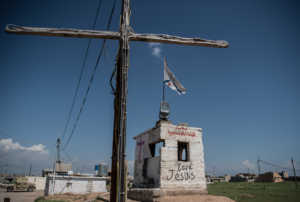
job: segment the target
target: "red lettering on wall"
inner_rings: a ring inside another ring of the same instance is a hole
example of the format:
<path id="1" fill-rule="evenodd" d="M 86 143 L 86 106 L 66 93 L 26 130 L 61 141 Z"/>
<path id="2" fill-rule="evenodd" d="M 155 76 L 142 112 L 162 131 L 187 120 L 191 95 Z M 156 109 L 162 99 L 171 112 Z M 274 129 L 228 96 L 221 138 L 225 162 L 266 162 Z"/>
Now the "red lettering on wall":
<path id="1" fill-rule="evenodd" d="M 196 133 L 191 131 L 187 131 L 186 127 L 184 130 L 176 128 L 176 130 L 172 131 L 168 130 L 168 135 L 172 136 L 173 135 L 182 136 L 186 136 L 195 137 L 196 135 Z"/>

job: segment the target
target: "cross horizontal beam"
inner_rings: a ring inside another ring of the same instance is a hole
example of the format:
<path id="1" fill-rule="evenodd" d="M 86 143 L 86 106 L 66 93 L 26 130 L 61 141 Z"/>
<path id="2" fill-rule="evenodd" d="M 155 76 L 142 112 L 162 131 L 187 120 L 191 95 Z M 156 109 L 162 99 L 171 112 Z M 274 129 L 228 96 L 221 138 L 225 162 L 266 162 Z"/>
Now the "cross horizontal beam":
<path id="1" fill-rule="evenodd" d="M 120 36 L 119 32 L 104 31 L 90 30 L 73 29 L 65 28 L 48 28 L 30 27 L 15 25 L 10 24 L 6 26 L 5 31 L 9 33 L 20 34 L 31 35 L 50 36 L 63 37 L 84 38 L 95 38 L 108 39 L 119 40 Z"/>
<path id="2" fill-rule="evenodd" d="M 107 39 L 120 40 L 120 33 L 118 32 L 107 31 L 93 30 L 71 29 L 65 28 L 49 28 L 29 27 L 10 24 L 6 26 L 5 31 L 9 33 L 22 34 L 34 35 L 47 36 L 66 37 L 83 38 L 96 38 Z M 228 42 L 220 40 L 210 40 L 199 38 L 188 38 L 182 37 L 163 34 L 139 34 L 131 32 L 129 34 L 129 40 L 134 41 L 140 41 L 151 42 L 164 43 L 184 45 L 198 46 L 202 46 L 220 48 L 226 48 L 229 46 Z"/>
<path id="3" fill-rule="evenodd" d="M 141 41 L 150 42 L 165 43 L 182 45 L 201 46 L 211 47 L 220 48 L 226 48 L 229 46 L 228 42 L 221 40 L 210 40 L 199 38 L 188 38 L 170 35 L 162 34 L 144 34 L 130 33 L 129 39 L 132 41 Z"/>

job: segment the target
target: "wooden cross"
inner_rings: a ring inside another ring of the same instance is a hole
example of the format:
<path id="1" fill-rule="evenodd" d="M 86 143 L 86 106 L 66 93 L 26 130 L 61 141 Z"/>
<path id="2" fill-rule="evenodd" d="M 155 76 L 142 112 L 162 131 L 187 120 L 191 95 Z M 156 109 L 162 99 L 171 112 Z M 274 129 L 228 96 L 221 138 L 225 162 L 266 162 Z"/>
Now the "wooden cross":
<path id="1" fill-rule="evenodd" d="M 119 201 L 124 202 L 126 197 L 126 184 L 125 161 L 126 131 L 126 121 L 127 81 L 129 62 L 129 41 L 138 41 L 175 44 L 184 45 L 201 46 L 221 48 L 225 48 L 230 45 L 225 41 L 220 41 L 208 40 L 200 38 L 187 38 L 162 34 L 142 34 L 134 33 L 130 27 L 130 0 L 122 0 L 122 6 L 120 28 L 119 32 L 92 30 L 48 28 L 28 27 L 13 25 L 7 25 L 5 31 L 9 33 L 22 34 L 49 36 L 74 37 L 79 38 L 95 38 L 119 40 L 119 46 L 117 62 L 116 91 L 114 102 L 114 127 L 113 144 L 112 159 L 111 182 L 111 190 L 110 201 L 115 202 Z"/>

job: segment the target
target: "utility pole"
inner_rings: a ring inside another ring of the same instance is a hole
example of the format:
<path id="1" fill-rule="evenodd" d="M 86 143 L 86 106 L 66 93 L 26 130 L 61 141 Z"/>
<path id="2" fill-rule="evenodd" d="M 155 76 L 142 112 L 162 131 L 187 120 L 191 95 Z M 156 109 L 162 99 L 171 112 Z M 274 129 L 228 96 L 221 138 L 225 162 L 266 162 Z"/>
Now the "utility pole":
<path id="1" fill-rule="evenodd" d="M 258 176 L 259 176 L 261 171 L 260 164 L 260 157 L 258 157 L 257 164 L 258 172 Z"/>
<path id="2" fill-rule="evenodd" d="M 129 37 L 130 9 L 130 0 L 123 0 L 121 14 L 119 48 L 117 59 L 116 90 L 114 105 L 114 127 L 112 159 L 111 182 L 111 186 L 110 201 L 118 201 L 122 202 L 126 201 L 126 180 L 127 174 L 125 171 L 125 160 L 126 156 L 125 152 L 126 144 L 126 132 L 127 112 L 126 108 L 128 87 L 127 84 L 128 77 L 129 57 Z"/>
<path id="3" fill-rule="evenodd" d="M 296 176 L 296 170 L 295 169 L 293 157 L 292 156 L 291 161 L 292 165 L 294 174 L 294 178 L 296 189 L 298 188 Z"/>
<path id="4" fill-rule="evenodd" d="M 216 166 L 213 166 L 213 174 L 215 178 L 216 176 Z"/>
<path id="5" fill-rule="evenodd" d="M 119 48 L 117 58 L 116 92 L 114 102 L 114 121 L 113 138 L 112 159 L 111 182 L 110 202 L 123 202 L 127 199 L 125 198 L 126 186 L 126 178 L 127 173 L 125 172 L 126 130 L 127 111 L 126 110 L 128 85 L 127 87 L 129 60 L 129 41 L 137 41 L 185 45 L 221 48 L 226 48 L 229 46 L 228 42 L 221 40 L 210 40 L 199 38 L 190 38 L 175 36 L 164 34 L 142 34 L 134 33 L 130 26 L 130 0 L 122 0 L 122 4 L 120 28 L 119 32 L 94 30 L 69 29 L 61 28 L 47 28 L 29 27 L 14 25 L 7 25 L 5 31 L 9 33 L 38 35 L 45 36 L 53 36 L 83 38 L 97 38 L 119 40 Z"/>
<path id="6" fill-rule="evenodd" d="M 56 146 L 57 150 L 57 161 L 56 161 L 59 165 L 61 163 L 60 158 L 60 145 L 61 143 L 60 138 L 57 138 L 57 142 Z"/>
<path id="7" fill-rule="evenodd" d="M 27 175 L 31 176 L 32 166 L 32 164 L 30 164 L 29 174 Z"/>

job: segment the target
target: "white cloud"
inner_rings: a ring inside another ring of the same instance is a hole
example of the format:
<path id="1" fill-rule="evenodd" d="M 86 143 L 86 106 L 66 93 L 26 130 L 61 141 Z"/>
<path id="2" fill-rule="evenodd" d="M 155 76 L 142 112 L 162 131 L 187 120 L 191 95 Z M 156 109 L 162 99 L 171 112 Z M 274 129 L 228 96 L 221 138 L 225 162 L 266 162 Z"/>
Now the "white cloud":
<path id="1" fill-rule="evenodd" d="M 153 50 L 152 54 L 155 56 L 160 57 L 161 49 L 158 47 L 154 47 Z"/>
<path id="2" fill-rule="evenodd" d="M 162 53 L 161 44 L 159 43 L 149 43 L 149 47 L 150 47 L 152 51 L 152 55 L 156 57 L 161 58 L 161 51 Z"/>
<path id="3" fill-rule="evenodd" d="M 244 160 L 243 162 L 242 160 L 242 165 L 245 166 L 245 167 L 250 169 L 253 170 L 255 169 L 255 165 L 248 160 Z"/>
<path id="4" fill-rule="evenodd" d="M 26 148 L 28 149 L 26 150 L 33 151 L 44 153 L 48 153 L 47 149 L 46 151 L 46 146 L 42 144 L 37 144 L 39 145 L 34 145 L 30 147 Z"/>
<path id="5" fill-rule="evenodd" d="M 10 138 L 5 139 L 0 139 L 0 172 L 8 173 L 12 174 L 14 173 L 23 174 L 29 172 L 29 167 L 32 167 L 32 174 L 40 175 L 42 169 L 52 167 L 53 159 L 51 159 L 48 151 L 45 145 L 41 144 L 37 144 L 30 146 L 23 146 L 19 143 L 14 141 Z"/>
<path id="6" fill-rule="evenodd" d="M 29 147 L 26 147 L 21 145 L 17 142 L 12 142 L 14 141 L 10 138 L 6 138 L 8 139 L 0 139 L 0 148 L 7 152 L 11 150 L 17 150 L 30 151 L 42 153 L 48 153 L 47 149 L 46 151 L 46 146 L 42 144 L 33 145 Z"/>

